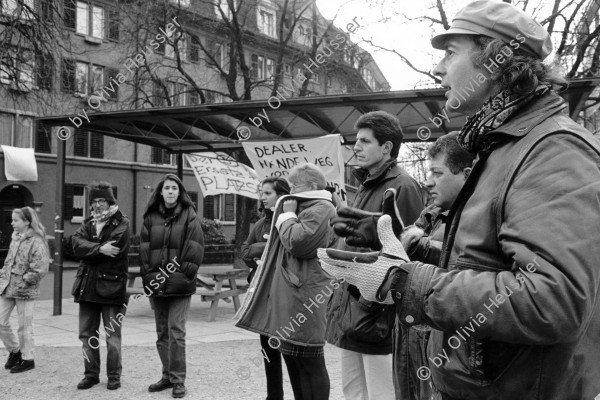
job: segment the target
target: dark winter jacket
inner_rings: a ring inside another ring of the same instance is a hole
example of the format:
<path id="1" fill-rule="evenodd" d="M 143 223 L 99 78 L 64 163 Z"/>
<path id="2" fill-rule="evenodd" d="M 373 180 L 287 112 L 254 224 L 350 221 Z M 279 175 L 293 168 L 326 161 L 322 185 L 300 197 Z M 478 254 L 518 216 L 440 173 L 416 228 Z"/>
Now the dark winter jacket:
<path id="1" fill-rule="evenodd" d="M 130 238 L 129 219 L 118 210 L 106 222 L 98 237 L 95 226 L 92 222 L 92 217 L 85 219 L 80 227 L 72 237 L 74 255 L 81 260 L 72 290 L 75 302 L 81 301 L 106 304 L 122 305 L 126 299 L 126 287 L 128 264 L 128 253 Z M 115 258 L 100 253 L 100 247 L 109 241 L 116 241 L 112 245 L 120 249 Z"/>
<path id="2" fill-rule="evenodd" d="M 335 216 L 335 209 L 331 201 L 331 194 L 323 189 L 284 196 L 279 199 L 274 218 L 277 224 L 271 230 L 263 265 L 259 268 L 249 291 L 252 295 L 247 295 L 240 312 L 241 318 L 235 326 L 265 335 L 278 337 L 269 342 L 278 349 L 277 340 L 309 347 L 325 346 L 325 319 L 326 303 L 334 288 L 340 285 L 324 272 L 317 257 L 317 249 L 329 246 L 335 237 L 328 221 Z M 282 204 L 288 198 L 296 198 L 298 202 L 298 213 L 281 213 Z"/>
<path id="3" fill-rule="evenodd" d="M 474 400 L 566 400 L 593 399 L 600 391 L 600 250 L 597 233 L 600 222 L 600 145 L 591 134 L 562 113 L 565 108 L 564 101 L 555 93 L 549 93 L 528 104 L 492 133 L 499 142 L 488 152 L 480 153 L 468 178 L 450 212 L 439 266 L 407 262 L 406 267 L 410 270 L 401 300 L 396 303 L 399 320 L 407 325 L 426 323 L 438 331 L 432 331 L 427 350 L 433 383 L 449 399 Z M 404 400 L 408 388 L 404 387 L 400 394 Z M 392 283 L 397 282 L 397 274 L 391 274 Z"/>
<path id="4" fill-rule="evenodd" d="M 46 244 L 44 239 L 39 236 L 33 234 L 33 230 L 29 229 L 20 235 L 13 233 L 8 253 L 2 269 L 0 269 L 0 295 L 8 298 L 25 299 L 29 300 L 39 297 L 39 283 L 48 271 L 50 261 Z"/>
<path id="5" fill-rule="evenodd" d="M 247 279 L 250 283 L 256 271 L 257 265 L 255 258 L 260 259 L 264 251 L 267 241 L 264 235 L 268 235 L 271 227 L 273 212 L 270 210 L 265 210 L 265 216 L 257 221 L 250 232 L 247 240 L 243 243 L 241 253 L 242 259 L 251 270 L 251 271 Z"/>
<path id="6" fill-rule="evenodd" d="M 192 207 L 184 207 L 178 202 L 172 215 L 166 217 L 164 204 L 160 204 L 159 208 L 145 217 L 140 237 L 140 248 L 141 274 L 146 294 L 154 296 L 174 296 L 193 295 L 196 290 L 196 276 L 204 255 L 204 243 L 201 225 Z"/>
<path id="7" fill-rule="evenodd" d="M 370 302 L 362 298 L 356 287 L 343 283 L 334 293 L 329 302 L 327 313 L 327 341 L 337 347 L 365 354 L 383 355 L 392 353 L 392 337 L 395 318 L 393 306 Z M 390 160 L 376 173 L 372 176 L 368 176 L 368 171 L 360 169 L 354 174 L 361 183 L 352 206 L 366 211 L 381 212 L 384 192 L 390 188 L 395 188 L 399 194 L 397 203 L 402 219 L 406 224 L 416 220 L 424 207 L 423 193 L 417 182 L 398 166 L 395 160 Z M 350 248 L 341 240 L 339 248 L 352 251 L 365 251 L 365 249 Z"/>

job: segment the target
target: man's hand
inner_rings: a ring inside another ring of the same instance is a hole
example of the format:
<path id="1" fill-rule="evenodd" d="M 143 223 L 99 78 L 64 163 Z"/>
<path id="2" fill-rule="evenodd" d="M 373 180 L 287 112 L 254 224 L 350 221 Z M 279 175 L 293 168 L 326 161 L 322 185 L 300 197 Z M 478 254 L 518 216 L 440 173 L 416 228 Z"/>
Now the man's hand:
<path id="1" fill-rule="evenodd" d="M 391 227 L 396 237 L 402 232 L 403 224 L 397 208 L 396 201 L 397 195 L 395 189 L 388 189 L 384 194 L 384 199 L 382 203 L 382 213 L 377 213 L 369 212 L 354 208 L 346 207 L 340 207 L 337 211 L 337 216 L 331 219 L 331 224 L 334 230 L 337 235 L 345 238 L 346 243 L 350 246 L 370 248 L 376 250 L 381 249 L 381 243 L 379 240 L 377 232 L 377 224 L 379 219 L 382 215 L 386 214 L 391 216 Z"/>
<path id="2" fill-rule="evenodd" d="M 100 253 L 110 257 L 114 257 L 119 253 L 120 249 L 112 245 L 117 241 L 112 241 L 108 242 L 101 246 L 99 252 L 100 250 Z"/>
<path id="3" fill-rule="evenodd" d="M 388 304 L 392 304 L 391 291 L 387 292 L 385 297 L 380 296 L 380 287 L 392 270 L 401 269 L 397 272 L 406 276 L 408 271 L 403 271 L 402 265 L 410 261 L 404 249 L 398 240 L 392 228 L 392 218 L 387 215 L 378 218 L 377 225 L 379 239 L 382 245 L 382 253 L 379 257 L 378 252 L 370 253 L 362 253 L 350 252 L 333 249 L 318 249 L 318 255 L 323 269 L 331 275 L 339 279 L 343 279 L 347 282 L 358 287 L 363 297 L 367 300 Z"/>
<path id="4" fill-rule="evenodd" d="M 282 212 L 293 212 L 295 213 L 297 209 L 297 201 L 293 199 L 288 200 L 284 201 L 282 210 L 284 211 Z"/>
<path id="5" fill-rule="evenodd" d="M 400 240 L 403 246 L 409 254 L 412 254 L 419 242 L 421 238 L 425 235 L 424 231 L 420 228 L 416 226 L 410 226 L 402 232 L 401 237 L 400 235 Z"/>

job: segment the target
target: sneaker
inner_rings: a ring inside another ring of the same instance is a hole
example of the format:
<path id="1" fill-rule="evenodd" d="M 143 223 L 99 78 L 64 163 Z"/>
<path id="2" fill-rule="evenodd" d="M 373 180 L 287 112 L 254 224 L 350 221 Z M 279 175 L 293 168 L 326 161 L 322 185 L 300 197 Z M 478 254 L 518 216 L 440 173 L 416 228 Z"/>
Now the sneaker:
<path id="1" fill-rule="evenodd" d="M 120 388 L 121 386 L 120 379 L 114 378 L 110 378 L 108 379 L 107 388 L 109 390 L 115 390 Z"/>
<path id="2" fill-rule="evenodd" d="M 27 371 L 35 368 L 35 364 L 33 359 L 31 360 L 22 360 L 20 361 L 10 369 L 11 374 L 12 373 L 18 373 Z"/>
<path id="3" fill-rule="evenodd" d="M 77 389 L 84 390 L 84 389 L 88 389 L 95 385 L 99 383 L 99 378 L 85 377 L 77 384 Z"/>
<path id="4" fill-rule="evenodd" d="M 186 393 L 186 389 L 183 383 L 175 383 L 173 387 L 172 396 L 174 398 L 181 398 L 185 397 Z"/>
<path id="5" fill-rule="evenodd" d="M 149 392 L 157 392 L 165 390 L 173 387 L 173 383 L 172 383 L 167 379 L 162 378 L 164 379 L 162 379 L 155 383 L 150 385 L 148 389 Z"/>
<path id="6" fill-rule="evenodd" d="M 22 359 L 22 355 L 20 350 L 16 352 L 10 352 L 9 355 L 7 362 L 5 364 L 4 368 L 9 370 L 14 366 L 19 363 Z"/>

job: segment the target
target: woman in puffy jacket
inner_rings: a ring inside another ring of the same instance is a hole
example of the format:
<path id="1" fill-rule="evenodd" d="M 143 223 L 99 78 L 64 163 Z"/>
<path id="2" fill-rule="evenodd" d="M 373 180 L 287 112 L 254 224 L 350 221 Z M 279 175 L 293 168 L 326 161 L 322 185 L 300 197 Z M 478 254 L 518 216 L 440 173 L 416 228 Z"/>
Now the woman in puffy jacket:
<path id="1" fill-rule="evenodd" d="M 176 175 L 167 174 L 158 184 L 150 199 L 144 215 L 144 221 L 140 237 L 141 274 L 146 294 L 149 294 L 154 309 L 157 332 L 157 348 L 162 364 L 162 378 L 156 383 L 149 386 L 149 392 L 156 392 L 171 388 L 174 399 L 186 396 L 186 390 L 184 385 L 186 372 L 185 349 L 186 322 L 192 295 L 196 290 L 196 275 L 204 254 L 204 243 L 201 225 L 197 217 L 194 206 L 181 181 Z"/>
<path id="2" fill-rule="evenodd" d="M 34 210 L 29 207 L 24 207 L 13 210 L 12 217 L 12 226 L 14 230 L 8 254 L 0 273 L 0 338 L 10 355 L 4 367 L 12 373 L 23 372 L 35 368 L 34 357 L 33 323 L 34 307 L 34 299 L 39 297 L 39 282 L 44 277 L 48 270 L 50 260 L 49 253 L 45 237 L 45 230 Z M 11 329 L 9 321 L 10 315 L 16 305 L 19 325 L 18 338 Z"/>
<path id="3" fill-rule="evenodd" d="M 282 196 L 290 193 L 289 183 L 284 178 L 276 177 L 270 177 L 262 180 L 262 186 L 261 199 L 263 206 L 264 216 L 255 223 L 247 239 L 242 246 L 242 259 L 251 270 L 248 281 L 250 283 L 256 271 L 257 265 L 257 261 L 260 260 L 263 254 L 272 223 L 274 209 L 278 199 Z M 267 383 L 267 400 L 280 400 L 284 399 L 281 354 L 278 350 L 271 347 L 268 343 L 269 337 L 261 334 L 260 336 L 261 346 L 265 355 L 264 359 L 265 371 Z"/>

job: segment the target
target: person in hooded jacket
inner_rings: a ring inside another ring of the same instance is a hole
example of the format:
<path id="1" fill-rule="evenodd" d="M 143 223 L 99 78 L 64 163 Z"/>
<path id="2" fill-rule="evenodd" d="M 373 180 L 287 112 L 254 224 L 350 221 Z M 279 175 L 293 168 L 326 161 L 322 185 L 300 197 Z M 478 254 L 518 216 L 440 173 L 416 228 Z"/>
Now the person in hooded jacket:
<path id="1" fill-rule="evenodd" d="M 106 182 L 93 183 L 88 191 L 91 208 L 91 216 L 85 219 L 72 238 L 74 255 L 81 260 L 72 289 L 75 302 L 79 303 L 79 338 L 82 342 L 84 363 L 84 378 L 78 383 L 77 388 L 83 390 L 88 389 L 99 383 L 100 363 L 100 320 L 104 326 L 104 335 L 107 345 L 107 370 L 108 380 L 107 389 L 114 390 L 121 386 L 120 377 L 122 369 L 121 360 L 121 329 L 125 311 L 129 240 L 130 239 L 129 220 L 119 209 L 110 183 Z"/>
<path id="2" fill-rule="evenodd" d="M 157 348 L 162 364 L 162 376 L 159 381 L 149 386 L 148 391 L 155 392 L 172 388 L 172 396 L 177 399 L 185 396 L 186 361 L 185 348 L 186 323 L 192 295 L 196 292 L 196 276 L 204 255 L 204 241 L 201 225 L 195 211 L 195 207 L 180 179 L 175 174 L 167 174 L 159 183 L 152 194 L 146 209 L 140 239 L 141 274 L 145 292 L 149 295 L 155 314 L 157 334 Z"/>
<path id="3" fill-rule="evenodd" d="M 290 193 L 289 183 L 284 178 L 276 177 L 269 177 L 262 181 L 261 201 L 263 205 L 264 216 L 255 223 L 247 239 L 242 246 L 242 259 L 251 270 L 248 281 L 250 283 L 256 271 L 256 269 L 265 249 L 273 218 L 273 211 L 279 197 Z M 280 400 L 284 399 L 281 353 L 268 344 L 269 337 L 265 335 L 260 335 L 261 346 L 264 353 L 264 361 L 267 384 L 267 400 Z"/>

